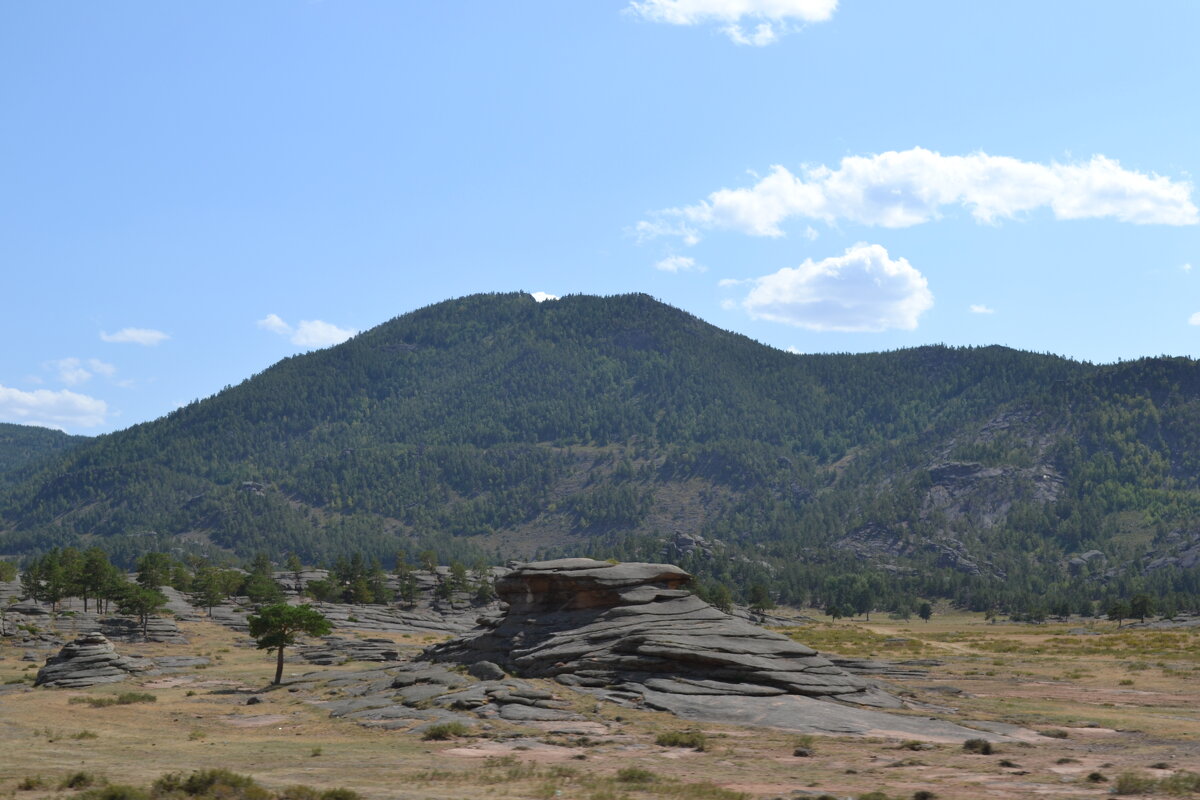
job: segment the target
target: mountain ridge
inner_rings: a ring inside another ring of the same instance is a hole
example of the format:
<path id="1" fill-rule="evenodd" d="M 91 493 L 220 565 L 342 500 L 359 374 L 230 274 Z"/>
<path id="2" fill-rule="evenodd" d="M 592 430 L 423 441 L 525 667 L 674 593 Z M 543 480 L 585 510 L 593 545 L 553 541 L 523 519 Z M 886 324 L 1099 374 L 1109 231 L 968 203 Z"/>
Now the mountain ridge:
<path id="1" fill-rule="evenodd" d="M 1038 585 L 1057 585 L 1073 597 L 1131 590 L 1147 580 L 1143 556 L 1173 559 L 1168 533 L 1189 542 L 1200 513 L 1200 371 L 1191 359 L 1160 358 L 1100 366 L 1000 347 L 952 348 L 939 345 L 868 354 L 792 355 L 724 330 L 644 295 L 575 296 L 539 303 L 525 293 L 468 295 L 396 317 L 336 347 L 288 358 L 208 399 L 68 450 L 0 491 L 0 552 L 31 552 L 74 541 L 98 542 L 122 559 L 151 547 L 301 554 L 312 562 L 359 550 L 381 558 L 426 547 L 463 559 L 569 554 L 679 560 L 689 570 L 741 589 L 764 582 L 782 599 L 809 601 L 838 593 L 864 559 L 889 587 L 977 604 L 1039 595 Z M 1112 575 L 1078 575 L 1069 564 L 1083 546 L 1106 551 L 1106 561 L 1134 565 Z M 1173 566 L 1160 596 L 1189 596 L 1192 577 Z"/>

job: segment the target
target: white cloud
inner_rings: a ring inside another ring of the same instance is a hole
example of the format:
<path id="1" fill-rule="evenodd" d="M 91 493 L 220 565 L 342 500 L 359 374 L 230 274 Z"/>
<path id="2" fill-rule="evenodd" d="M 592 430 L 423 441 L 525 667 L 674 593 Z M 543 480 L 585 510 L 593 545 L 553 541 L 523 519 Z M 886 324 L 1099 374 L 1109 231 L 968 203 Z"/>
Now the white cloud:
<path id="1" fill-rule="evenodd" d="M 148 346 L 154 346 L 165 340 L 170 338 L 168 334 L 154 329 L 125 328 L 111 335 L 101 330 L 100 337 L 103 341 L 111 343 L 133 343 Z"/>
<path id="2" fill-rule="evenodd" d="M 95 373 L 111 378 L 115 375 L 117 368 L 113 365 L 94 358 L 88 359 L 86 363 L 81 359 L 73 357 L 69 357 L 43 363 L 43 368 L 56 373 L 59 381 L 69 386 L 79 385 L 91 379 Z"/>
<path id="3" fill-rule="evenodd" d="M 774 321 L 818 331 L 877 332 L 892 329 L 914 330 L 920 315 L 933 306 L 933 296 L 923 275 L 902 258 L 891 259 L 883 246 L 860 243 L 846 250 L 845 254 L 815 262 L 810 259 L 795 268 L 784 268 L 773 274 L 755 279 L 753 287 L 740 305 L 754 318 Z"/>
<path id="4" fill-rule="evenodd" d="M 537 291 L 531 293 L 532 298 L 539 303 L 549 300 L 557 300 L 561 299 L 559 296 L 547 293 L 543 291 Z"/>
<path id="5" fill-rule="evenodd" d="M 783 35 L 793 31 L 803 24 L 829 20 L 837 6 L 837 0 L 632 0 L 626 11 L 649 21 L 686 26 L 705 24 L 717 24 L 728 37 L 737 44 L 763 46 L 774 43 Z M 753 23 L 753 28 L 743 27 Z"/>
<path id="6" fill-rule="evenodd" d="M 964 206 L 978 222 L 993 223 L 1048 206 L 1057 219 L 1109 218 L 1137 224 L 1193 225 L 1200 222 L 1200 213 L 1191 199 L 1192 183 L 1124 169 L 1116 161 L 1099 154 L 1086 162 L 1071 164 L 1042 164 L 978 153 L 965 156 L 946 156 L 918 147 L 910 150 L 844 158 L 837 170 L 825 166 L 805 167 L 798 176 L 779 164 L 750 188 L 716 190 L 697 205 L 662 210 L 636 225 L 640 239 L 673 234 L 693 244 L 703 229 L 729 229 L 756 236 L 783 237 L 782 224 L 793 218 L 813 219 L 832 224 L 842 220 L 873 226 L 903 228 L 939 219 L 944 206 Z"/>
<path id="7" fill-rule="evenodd" d="M 703 272 L 708 269 L 702 265 L 697 264 L 693 258 L 683 256 L 673 255 L 665 258 L 654 264 L 655 269 L 662 271 L 673 273 L 684 272 Z"/>
<path id="8" fill-rule="evenodd" d="M 984 314 L 986 315 L 995 313 L 994 309 L 982 304 L 971 304 L 969 307 L 970 312 L 976 314 Z"/>
<path id="9" fill-rule="evenodd" d="M 295 344 L 303 347 L 316 348 L 321 348 L 339 344 L 347 340 L 356 334 L 358 330 L 350 329 L 344 329 L 332 324 L 319 320 L 301 320 L 290 340 Z"/>
<path id="10" fill-rule="evenodd" d="M 303 320 L 294 328 L 273 312 L 263 319 L 255 321 L 257 326 L 276 334 L 288 337 L 293 344 L 310 349 L 327 347 L 343 343 L 359 332 L 354 329 L 345 329 L 321 320 Z"/>
<path id="11" fill-rule="evenodd" d="M 263 319 L 256 321 L 257 326 L 275 333 L 283 335 L 291 334 L 292 330 L 290 326 L 276 314 L 272 313 Z"/>
<path id="12" fill-rule="evenodd" d="M 44 363 L 45 368 L 57 373 L 58 380 L 69 386 L 77 385 L 85 382 L 92 377 L 92 373 L 82 367 L 81 359 L 71 357 Z"/>
<path id="13" fill-rule="evenodd" d="M 1190 316 L 1188 320 L 1188 324 L 1194 326 L 1200 326 L 1200 312 L 1195 312 Z"/>
<path id="14" fill-rule="evenodd" d="M 102 400 L 67 390 L 54 391 L 43 389 L 28 392 L 0 385 L 0 420 L 23 424 L 39 425 L 61 429 L 69 427 L 94 427 L 104 424 L 108 411 L 106 403 Z"/>
<path id="15" fill-rule="evenodd" d="M 1194 266 L 1190 263 L 1185 263 L 1179 268 L 1185 273 L 1190 273 Z"/>
<path id="16" fill-rule="evenodd" d="M 117 370 L 116 366 L 94 358 L 90 358 L 87 362 L 89 368 L 93 373 L 103 375 L 106 377 L 113 377 Z"/>
<path id="17" fill-rule="evenodd" d="M 793 354 L 804 354 L 804 351 L 793 345 L 786 348 L 786 352 Z"/>

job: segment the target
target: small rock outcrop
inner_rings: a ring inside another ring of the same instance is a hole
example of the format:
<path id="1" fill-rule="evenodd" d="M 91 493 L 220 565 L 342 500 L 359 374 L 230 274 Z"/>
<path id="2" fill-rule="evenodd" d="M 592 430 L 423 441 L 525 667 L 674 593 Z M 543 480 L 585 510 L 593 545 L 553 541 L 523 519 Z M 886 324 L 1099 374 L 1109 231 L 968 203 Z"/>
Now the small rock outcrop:
<path id="1" fill-rule="evenodd" d="M 49 658 L 37 674 L 34 685 L 58 688 L 81 688 L 94 685 L 123 681 L 133 673 L 145 671 L 153 666 L 151 662 L 119 655 L 110 641 L 101 633 L 96 632 L 83 635 L 64 646 L 58 655 Z"/>
<path id="2" fill-rule="evenodd" d="M 497 594 L 509 605 L 506 615 L 491 628 L 432 647 L 424 654 L 428 660 L 467 663 L 490 661 L 520 676 L 555 678 L 564 685 L 605 690 L 605 698 L 643 703 L 661 695 L 758 697 L 798 695 L 887 708 L 901 707 L 900 701 L 864 679 L 847 673 L 811 648 L 721 612 L 683 588 L 692 577 L 674 565 L 638 563 L 614 564 L 587 559 L 563 559 L 526 564 L 496 581 Z"/>

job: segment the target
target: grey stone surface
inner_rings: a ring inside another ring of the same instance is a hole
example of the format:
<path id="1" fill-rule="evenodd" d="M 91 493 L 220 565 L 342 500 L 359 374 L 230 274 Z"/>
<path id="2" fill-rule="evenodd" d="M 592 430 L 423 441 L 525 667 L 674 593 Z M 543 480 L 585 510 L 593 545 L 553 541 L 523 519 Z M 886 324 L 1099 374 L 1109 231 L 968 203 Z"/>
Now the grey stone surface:
<path id="1" fill-rule="evenodd" d="M 562 677 L 561 684 L 582 686 L 627 685 L 647 687 L 652 680 L 658 691 L 689 696 L 725 693 L 736 696 L 786 694 L 825 696 L 872 706 L 898 708 L 902 704 L 871 681 L 851 674 L 809 647 L 719 611 L 683 589 L 691 577 L 676 566 L 664 564 L 613 564 L 586 559 L 562 559 L 524 565 L 496 581 L 497 592 L 510 608 L 498 624 L 430 648 L 424 657 L 436 662 L 450 661 L 469 664 L 490 661 L 515 674 L 532 677 Z M 848 659 L 857 672 L 890 676 L 898 672 L 885 663 Z M 899 670 L 903 675 L 921 674 L 914 670 Z"/>
<path id="2" fill-rule="evenodd" d="M 506 673 L 497 665 L 491 662 L 485 660 L 476 662 L 470 665 L 468 669 L 468 674 L 480 680 L 502 680 L 506 677 Z"/>
<path id="3" fill-rule="evenodd" d="M 704 721 L 780 728 L 815 734 L 875 736 L 895 738 L 910 738 L 955 743 L 971 738 L 1002 740 L 1010 738 L 1000 732 L 984 732 L 946 721 L 922 717 L 898 715 L 791 694 L 770 697 L 723 696 L 719 695 L 697 696 L 646 690 L 642 696 L 646 707 L 670 712 L 683 718 Z"/>
<path id="4" fill-rule="evenodd" d="M 133 673 L 144 672 L 154 667 L 151 661 L 118 655 L 110 641 L 102 633 L 90 633 L 82 636 L 64 646 L 58 655 L 49 658 L 37 674 L 34 685 L 55 688 L 81 688 L 93 685 L 123 681 Z"/>
<path id="5" fill-rule="evenodd" d="M 346 696 L 316 703 L 328 710 L 331 716 L 351 719 L 361 724 L 393 730 L 405 729 L 422 730 L 418 723 L 456 721 L 475 726 L 480 720 L 498 718 L 516 722 L 581 722 L 584 718 L 570 711 L 567 704 L 550 692 L 516 679 L 480 680 L 461 675 L 441 665 L 403 664 L 378 672 L 359 672 L 324 680 L 317 674 L 301 676 L 289 684 L 311 690 L 340 688 Z"/>

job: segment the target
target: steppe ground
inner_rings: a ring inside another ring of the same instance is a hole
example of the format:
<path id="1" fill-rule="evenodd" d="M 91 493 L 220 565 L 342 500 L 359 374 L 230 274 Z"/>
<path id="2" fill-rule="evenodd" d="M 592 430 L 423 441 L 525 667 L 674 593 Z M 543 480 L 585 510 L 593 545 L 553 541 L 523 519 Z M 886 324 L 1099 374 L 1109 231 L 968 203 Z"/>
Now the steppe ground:
<path id="1" fill-rule="evenodd" d="M 72 773 L 87 771 L 113 782 L 146 786 L 164 773 L 221 767 L 252 776 L 271 790 L 298 784 L 355 789 L 367 800 L 402 798 L 580 798 L 587 800 L 690 798 L 858 797 L 871 791 L 903 799 L 925 790 L 942 799 L 1101 797 L 1143 778 L 1144 798 L 1188 791 L 1186 774 L 1173 785 L 1162 779 L 1200 769 L 1200 630 L 1124 630 L 1107 621 L 1038 625 L 989 623 L 978 615 L 947 613 L 928 622 L 889 620 L 818 622 L 783 631 L 823 651 L 893 660 L 934 659 L 928 678 L 908 680 L 895 688 L 924 703 L 945 707 L 936 715 L 955 720 L 1003 720 L 1043 733 L 1031 741 L 1000 744 L 991 756 L 966 752 L 959 745 L 820 736 L 809 741 L 785 731 L 690 723 L 664 714 L 600 704 L 581 696 L 577 707 L 596 722 L 589 735 L 558 735 L 526 725 L 498 723 L 486 734 L 440 742 L 334 720 L 286 685 L 261 692 L 262 702 L 247 706 L 249 696 L 267 688 L 275 661 L 234 631 L 206 622 L 182 623 L 189 645 L 117 645 L 123 655 L 207 655 L 213 664 L 184 673 L 80 690 L 32 689 L 37 664 L 21 660 L 23 651 L 4 644 L 0 652 L 0 796 L 30 800 L 73 795 L 58 785 Z M 156 701 L 96 708 L 73 699 L 130 691 L 151 692 Z M 707 737 L 704 751 L 656 745 L 658 733 L 699 730 Z M 284 675 L 315 671 L 336 672 L 367 666 L 315 667 L 290 662 Z M 413 653 L 434 639 L 392 636 Z M 801 745 L 812 752 L 807 757 L 792 754 Z M 571 694 L 555 684 L 546 684 L 565 697 Z"/>

